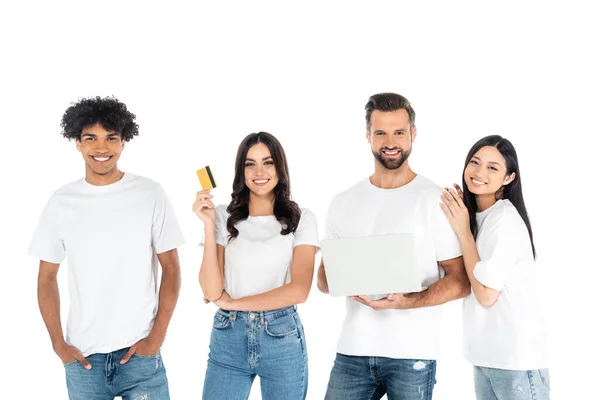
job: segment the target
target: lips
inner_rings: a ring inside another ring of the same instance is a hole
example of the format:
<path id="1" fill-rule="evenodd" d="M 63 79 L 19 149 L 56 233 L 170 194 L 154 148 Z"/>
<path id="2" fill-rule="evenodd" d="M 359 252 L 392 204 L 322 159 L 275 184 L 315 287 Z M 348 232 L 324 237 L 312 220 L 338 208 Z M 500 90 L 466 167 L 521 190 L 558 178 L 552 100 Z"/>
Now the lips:
<path id="1" fill-rule="evenodd" d="M 270 180 L 271 179 L 256 179 L 258 180 L 253 180 L 253 183 L 258 186 L 263 186 L 267 184 Z"/>
<path id="2" fill-rule="evenodd" d="M 91 157 L 96 163 L 103 164 L 104 164 L 108 162 L 112 156 L 93 156 Z"/>
<path id="3" fill-rule="evenodd" d="M 390 157 L 394 157 L 400 154 L 401 153 L 400 150 L 383 150 L 382 153 L 386 156 Z"/>

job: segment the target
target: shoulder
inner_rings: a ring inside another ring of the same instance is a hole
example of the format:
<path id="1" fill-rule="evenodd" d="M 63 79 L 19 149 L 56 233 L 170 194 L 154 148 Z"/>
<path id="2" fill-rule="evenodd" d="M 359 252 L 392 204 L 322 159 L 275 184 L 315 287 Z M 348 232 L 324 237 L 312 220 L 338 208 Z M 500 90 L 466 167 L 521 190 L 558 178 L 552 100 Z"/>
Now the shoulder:
<path id="1" fill-rule="evenodd" d="M 349 188 L 337 194 L 332 200 L 331 205 L 337 207 L 342 206 L 355 199 L 360 195 L 366 192 L 368 188 L 368 177 L 358 182 Z"/>
<path id="2" fill-rule="evenodd" d="M 63 185 L 54 191 L 51 195 L 51 199 L 65 195 L 69 195 L 81 191 L 85 187 L 84 178 L 81 178 Z"/>
<path id="3" fill-rule="evenodd" d="M 484 224 L 501 230 L 515 232 L 527 229 L 525 223 L 515 207 L 509 200 L 499 200 L 485 220 L 484 219 Z"/>
<path id="4" fill-rule="evenodd" d="M 229 212 L 228 214 L 227 209 L 228 205 L 222 204 L 221 205 L 217 205 L 215 209 L 217 217 L 218 217 L 226 221 L 229 217 Z"/>
<path id="5" fill-rule="evenodd" d="M 415 190 L 421 195 L 426 198 L 434 199 L 438 202 L 440 194 L 443 192 L 443 188 L 435 183 L 429 179 L 421 175 L 417 175 L 412 183 Z"/>
<path id="6" fill-rule="evenodd" d="M 301 208 L 301 212 L 300 223 L 306 222 L 310 222 L 311 223 L 316 222 L 316 216 L 310 209 L 306 208 Z"/>

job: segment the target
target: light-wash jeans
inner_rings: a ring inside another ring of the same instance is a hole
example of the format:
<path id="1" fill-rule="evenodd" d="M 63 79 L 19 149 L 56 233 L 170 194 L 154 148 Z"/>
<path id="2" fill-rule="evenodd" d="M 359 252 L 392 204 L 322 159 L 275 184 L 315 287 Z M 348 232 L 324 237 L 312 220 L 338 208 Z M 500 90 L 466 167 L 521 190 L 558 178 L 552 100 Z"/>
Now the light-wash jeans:
<path id="1" fill-rule="evenodd" d="M 86 370 L 78 360 L 65 365 L 67 386 L 70 400 L 111 400 L 120 395 L 124 400 L 169 400 L 168 383 L 165 370 L 160 353 L 155 356 L 142 356 L 134 354 L 126 364 L 121 365 L 120 361 L 129 349 L 127 348 L 108 353 L 101 353 L 89 355 L 86 359 L 92 364 L 92 370 Z"/>
<path id="2" fill-rule="evenodd" d="M 262 400 L 302 400 L 306 398 L 308 379 L 308 368 L 306 346 L 303 327 L 294 305 L 277 310 L 260 312 L 245 312 L 218 310 L 215 315 L 211 337 L 209 357 L 203 392 L 203 400 L 244 400 L 248 399 L 252 383 L 256 376 L 260 377 Z"/>
<path id="3" fill-rule="evenodd" d="M 351 356 L 338 353 L 332 369 L 325 399 L 330 400 L 372 400 L 381 399 L 385 393 L 389 400 L 431 400 L 435 383 L 436 367 L 436 360 L 395 359 L 383 357 Z"/>
<path id="4" fill-rule="evenodd" d="M 548 369 L 532 370 L 525 371 L 509 370 L 482 367 L 474 366 L 474 377 L 476 397 L 479 400 L 550 400 L 550 392 L 549 373 Z"/>

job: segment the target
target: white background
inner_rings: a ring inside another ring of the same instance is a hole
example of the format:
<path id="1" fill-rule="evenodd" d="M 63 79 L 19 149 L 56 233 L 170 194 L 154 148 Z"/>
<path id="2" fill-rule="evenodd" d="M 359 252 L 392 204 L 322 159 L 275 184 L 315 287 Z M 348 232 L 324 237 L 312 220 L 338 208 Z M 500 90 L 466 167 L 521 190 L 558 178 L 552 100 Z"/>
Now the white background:
<path id="1" fill-rule="evenodd" d="M 596 386 L 598 300 L 596 292 L 599 264 L 595 255 L 598 244 L 597 165 L 592 159 L 598 148 L 599 77 L 597 12 L 583 2 L 466 3 L 377 2 L 286 5 L 275 2 L 211 4 L 138 2 L 2 3 L 0 11 L 0 123 L 2 159 L 0 209 L 2 269 L 0 284 L 2 368 L 2 399 L 67 398 L 63 367 L 53 352 L 36 303 L 37 261 L 24 255 L 43 206 L 54 189 L 83 175 L 85 166 L 73 143 L 61 138 L 59 121 L 68 105 L 82 96 L 115 95 L 139 117 L 140 137 L 127 144 L 120 163 L 120 169 L 160 181 L 168 192 L 189 244 L 180 249 L 183 282 L 180 298 L 163 350 L 173 399 L 201 398 L 214 305 L 203 305 L 197 278 L 202 249 L 196 245 L 203 225 L 190 210 L 199 185 L 194 170 L 210 163 L 219 186 L 214 192 L 218 204 L 229 200 L 236 147 L 246 134 L 263 129 L 278 136 L 288 154 L 295 200 L 316 212 L 322 233 L 327 207 L 333 196 L 371 173 L 374 162 L 364 135 L 364 105 L 371 94 L 390 90 L 408 96 L 416 110 L 418 134 L 410 161 L 414 170 L 445 186 L 459 180 L 466 152 L 475 141 L 488 134 L 500 134 L 512 140 L 520 157 L 525 197 L 531 218 L 540 263 L 545 267 L 547 322 L 553 399 L 591 399 Z M 309 399 L 323 399 L 345 308 L 344 301 L 319 294 L 315 282 L 309 301 L 299 308 L 307 334 L 310 368 Z M 462 359 L 459 301 L 445 307 L 444 354 L 439 358 L 435 399 L 473 399 L 471 367 Z M 59 274 L 64 322 L 68 305 L 65 265 Z M 256 381 L 251 398 L 261 398 Z"/>

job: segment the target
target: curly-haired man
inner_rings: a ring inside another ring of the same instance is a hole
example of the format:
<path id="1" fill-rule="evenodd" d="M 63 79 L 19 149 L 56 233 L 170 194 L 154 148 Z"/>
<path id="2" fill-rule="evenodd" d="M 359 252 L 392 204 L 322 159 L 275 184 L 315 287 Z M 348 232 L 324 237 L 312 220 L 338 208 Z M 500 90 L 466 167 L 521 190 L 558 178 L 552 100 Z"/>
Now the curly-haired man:
<path id="1" fill-rule="evenodd" d="M 119 395 L 124 399 L 169 399 L 167 378 L 160 351 L 178 296 L 180 284 L 180 271 L 177 248 L 185 242 L 171 206 L 161 185 L 149 179 L 120 171 L 116 165 L 126 142 L 139 134 L 135 116 L 117 98 L 85 98 L 69 107 L 62 118 L 63 137 L 74 140 L 85 161 L 85 177 L 61 187 L 50 198 L 41 216 L 28 252 L 39 259 L 38 297 L 41 313 L 48 330 L 54 350 L 65 365 L 68 392 L 70 400 L 111 399 Z M 59 293 L 57 279 L 58 267 L 68 254 L 70 307 L 65 339 L 61 326 Z M 162 268 L 162 278 L 158 289 L 158 263 Z"/>

